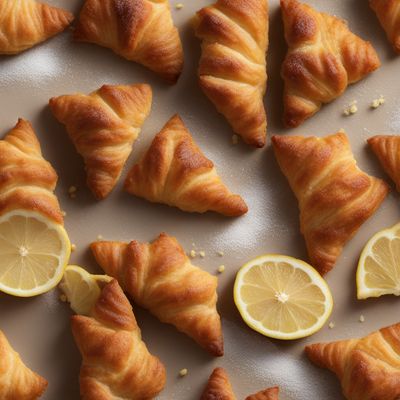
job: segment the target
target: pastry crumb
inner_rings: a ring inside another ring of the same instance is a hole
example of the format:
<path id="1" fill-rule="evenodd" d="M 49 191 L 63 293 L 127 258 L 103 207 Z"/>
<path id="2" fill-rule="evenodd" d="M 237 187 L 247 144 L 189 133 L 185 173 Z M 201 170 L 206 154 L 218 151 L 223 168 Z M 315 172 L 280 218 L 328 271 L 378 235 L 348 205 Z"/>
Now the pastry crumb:
<path id="1" fill-rule="evenodd" d="M 59 297 L 60 301 L 65 303 L 66 302 L 68 301 L 67 296 L 65 294 L 61 294 Z"/>
<path id="2" fill-rule="evenodd" d="M 75 244 L 71 244 L 71 252 L 74 252 L 76 249 L 76 245 Z"/>
<path id="3" fill-rule="evenodd" d="M 97 237 L 97 241 L 102 241 L 103 239 L 103 237 L 100 233 Z"/>
<path id="4" fill-rule="evenodd" d="M 218 271 L 220 274 L 224 272 L 225 270 L 225 266 L 224 265 L 220 265 L 218 268 Z"/>
<path id="5" fill-rule="evenodd" d="M 176 9 L 179 10 L 183 8 L 184 7 L 183 3 L 177 3 L 175 6 Z"/>
<path id="6" fill-rule="evenodd" d="M 185 367 L 183 370 L 182 368 L 179 372 L 179 376 L 182 377 L 186 376 L 188 373 L 188 371 Z"/>
<path id="7" fill-rule="evenodd" d="M 65 211 L 61 211 L 62 216 L 65 217 L 67 216 L 67 212 Z"/>
<path id="8" fill-rule="evenodd" d="M 354 100 L 343 110 L 343 114 L 346 116 L 349 116 L 354 114 L 358 112 L 357 102 L 358 101 Z"/>
<path id="9" fill-rule="evenodd" d="M 360 324 L 361 323 L 365 322 L 365 318 L 364 315 L 360 315 L 359 320 Z"/>
<path id="10" fill-rule="evenodd" d="M 194 258 L 198 255 L 197 254 L 195 250 L 191 250 L 189 255 L 190 255 L 191 258 Z"/>
<path id="11" fill-rule="evenodd" d="M 196 245 L 193 241 L 192 246 L 192 247 L 196 247 Z"/>
<path id="12" fill-rule="evenodd" d="M 371 104 L 371 108 L 376 109 L 385 103 L 385 99 L 382 94 L 378 99 L 373 100 Z"/>
<path id="13" fill-rule="evenodd" d="M 77 192 L 77 187 L 73 185 L 68 188 L 68 192 L 70 195 Z"/>
<path id="14" fill-rule="evenodd" d="M 238 135 L 234 134 L 232 137 L 232 143 L 233 145 L 237 145 L 239 141 L 239 139 Z"/>
<path id="15" fill-rule="evenodd" d="M 199 254 L 201 258 L 204 258 L 206 255 L 207 254 L 203 251 L 200 251 Z"/>
<path id="16" fill-rule="evenodd" d="M 328 326 L 330 328 L 328 329 L 333 329 L 335 326 L 334 322 L 330 322 Z"/>
<path id="17" fill-rule="evenodd" d="M 217 255 L 221 257 L 225 256 L 224 255 L 224 252 L 222 251 L 217 251 Z"/>

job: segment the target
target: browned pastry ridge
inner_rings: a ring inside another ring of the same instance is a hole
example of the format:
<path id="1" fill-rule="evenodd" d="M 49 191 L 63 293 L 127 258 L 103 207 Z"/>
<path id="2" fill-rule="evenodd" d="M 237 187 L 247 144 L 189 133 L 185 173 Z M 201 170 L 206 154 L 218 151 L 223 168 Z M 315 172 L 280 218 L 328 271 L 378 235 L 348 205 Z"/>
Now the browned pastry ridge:
<path id="1" fill-rule="evenodd" d="M 216 309 L 217 297 L 217 278 L 193 265 L 176 239 L 165 234 L 161 234 L 153 243 L 141 243 L 134 241 L 129 243 L 100 241 L 91 244 L 91 249 L 97 262 L 107 274 L 117 279 L 121 286 L 132 298 L 134 302 L 148 310 L 161 321 L 173 325 L 178 329 L 192 338 L 210 353 L 215 356 L 223 356 L 223 341 L 220 317 Z"/>
<path id="2" fill-rule="evenodd" d="M 343 131 L 323 138 L 296 136 L 274 136 L 272 140 L 276 158 L 283 173 L 287 178 L 291 188 L 298 199 L 300 214 L 300 227 L 305 239 L 311 263 L 322 275 L 332 269 L 344 246 L 355 234 L 360 227 L 377 209 L 388 193 L 388 186 L 382 180 L 369 176 L 357 167 L 347 136 Z"/>
<path id="3" fill-rule="evenodd" d="M 183 68 L 183 50 L 178 31 L 173 22 L 168 0 L 86 0 L 81 12 L 79 22 L 75 31 L 74 38 L 79 41 L 91 42 L 111 49 L 117 54 L 131 61 L 138 62 L 159 75 L 170 83 L 175 83 L 179 77 Z"/>
<path id="4" fill-rule="evenodd" d="M 198 72 L 200 87 L 221 114 L 223 114 L 235 132 L 241 136 L 245 142 L 256 147 L 261 147 L 265 146 L 267 121 L 263 100 L 266 89 L 267 76 L 266 67 L 266 54 L 268 46 L 268 0 L 244 0 L 240 1 L 224 0 L 218 0 L 215 4 L 201 9 L 196 15 L 193 21 L 196 36 L 202 40 L 202 53 Z"/>
<path id="5" fill-rule="evenodd" d="M 141 333 L 133 313 L 131 305 L 115 279 L 103 287 L 100 295 L 89 316 L 75 315 L 71 317 L 72 332 L 83 359 L 80 375 L 80 388 L 82 400 L 112 400 L 116 399 L 147 400 L 153 399 L 164 387 L 166 378 L 165 368 L 158 358 L 150 354 L 145 344 L 141 338 Z"/>
<path id="6" fill-rule="evenodd" d="M 48 161 L 43 158 L 39 142 L 30 123 L 20 118 L 17 124 L 0 142 L 0 215 L 16 209 L 21 209 L 29 211 L 38 212 L 48 217 L 58 224 L 63 224 L 63 216 L 57 198 L 54 193 L 58 177 L 56 172 Z"/>
<path id="7" fill-rule="evenodd" d="M 177 207 L 184 211 L 203 213 L 207 211 L 214 211 L 227 216 L 239 216 L 245 214 L 248 210 L 246 203 L 239 195 L 232 194 L 218 175 L 213 163 L 204 155 L 194 141 L 180 117 L 175 114 L 155 137 L 150 147 L 140 162 L 132 167 L 127 176 L 125 183 L 125 190 L 131 194 L 144 198 L 152 202 L 161 203 Z"/>
<path id="8" fill-rule="evenodd" d="M 361 339 L 353 339 L 321 344 L 314 344 L 306 347 L 306 353 L 312 362 L 320 367 L 329 369 L 336 374 L 341 384 L 344 396 L 349 400 L 398 400 L 400 395 L 400 324 L 396 324 L 372 333 Z"/>
<path id="9" fill-rule="evenodd" d="M 236 400 L 229 378 L 226 372 L 223 368 L 216 368 L 214 370 L 209 378 L 207 385 L 202 395 L 200 400 Z M 246 397 L 246 400 L 279 400 L 279 387 L 273 387 L 259 392 L 252 395 Z"/>
<path id="10" fill-rule="evenodd" d="M 298 126 L 317 112 L 323 103 L 329 103 L 341 95 L 349 84 L 359 81 L 380 66 L 380 62 L 376 52 L 370 43 L 363 40 L 351 32 L 343 20 L 325 13 L 318 12 L 308 5 L 300 3 L 296 0 L 281 0 L 281 4 L 286 40 L 288 44 L 288 52 L 283 64 L 281 72 L 285 84 L 284 93 L 284 124 L 288 127 Z"/>
<path id="11" fill-rule="evenodd" d="M 41 396 L 46 389 L 48 384 L 46 380 L 31 370 L 24 364 L 19 355 L 13 349 L 2 331 L 0 329 L 0 396 L 1 400 L 35 400 Z"/>
<path id="12" fill-rule="evenodd" d="M 371 7 L 375 12 L 380 22 L 386 33 L 389 40 L 392 44 L 395 50 L 400 53 L 400 0 L 370 0 L 369 3 Z"/>
<path id="13" fill-rule="evenodd" d="M 58 8 L 33 0 L 0 0 L 0 54 L 16 54 L 28 49 L 48 39 L 64 30 L 73 21 L 73 15 L 68 11 Z"/>
<path id="14" fill-rule="evenodd" d="M 58 120 L 65 125 L 69 135 L 74 144 L 77 151 L 84 159 L 87 175 L 87 184 L 97 199 L 103 199 L 111 192 L 117 183 L 127 159 L 132 151 L 132 147 L 138 136 L 141 128 L 151 110 L 152 94 L 150 86 L 146 84 L 136 84 L 132 85 L 104 85 L 98 90 L 88 95 L 80 94 L 66 95 L 50 99 L 50 106 L 53 113 Z"/>

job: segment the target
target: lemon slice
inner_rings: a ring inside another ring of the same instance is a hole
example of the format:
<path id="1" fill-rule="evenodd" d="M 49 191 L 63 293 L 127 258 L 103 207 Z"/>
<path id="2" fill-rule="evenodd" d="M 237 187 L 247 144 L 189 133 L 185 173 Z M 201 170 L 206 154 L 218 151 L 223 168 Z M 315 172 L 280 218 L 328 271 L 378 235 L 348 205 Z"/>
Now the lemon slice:
<path id="1" fill-rule="evenodd" d="M 91 274 L 81 267 L 74 265 L 69 265 L 66 269 L 60 287 L 66 296 L 71 307 L 75 313 L 88 316 L 93 306 L 99 297 L 101 292 L 101 288 L 104 283 L 110 282 L 112 278 L 106 275 L 95 275 Z"/>
<path id="2" fill-rule="evenodd" d="M 19 297 L 29 297 L 38 295 L 49 291 L 57 285 L 61 279 L 65 268 L 69 260 L 71 245 L 67 234 L 63 227 L 38 213 L 24 210 L 13 210 L 0 217 L 0 291 Z"/>
<path id="3" fill-rule="evenodd" d="M 314 268 L 302 261 L 291 257 L 280 255 L 264 255 L 250 261 L 241 268 L 236 277 L 234 288 L 234 300 L 243 319 L 249 327 L 266 336 L 277 339 L 288 340 L 296 339 L 308 336 L 316 332 L 324 325 L 332 311 L 333 305 L 332 295 L 327 284 Z"/>
<path id="4" fill-rule="evenodd" d="M 358 265 L 356 278 L 358 299 L 365 299 L 371 297 L 378 297 L 389 294 L 400 296 L 400 223 L 391 228 L 383 230 L 377 233 L 368 241 L 361 254 Z"/>

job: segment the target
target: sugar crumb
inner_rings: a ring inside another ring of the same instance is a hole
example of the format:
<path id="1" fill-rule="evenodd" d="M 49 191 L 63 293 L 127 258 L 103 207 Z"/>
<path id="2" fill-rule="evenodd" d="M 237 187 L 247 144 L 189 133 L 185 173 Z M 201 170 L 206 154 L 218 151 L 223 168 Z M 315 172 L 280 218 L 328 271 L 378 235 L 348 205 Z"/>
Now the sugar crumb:
<path id="1" fill-rule="evenodd" d="M 195 258 L 197 255 L 196 251 L 195 250 L 191 250 L 189 254 L 191 258 Z"/>
<path id="2" fill-rule="evenodd" d="M 349 116 L 354 114 L 358 112 L 357 102 L 358 101 L 354 100 L 343 110 L 343 114 L 346 116 Z"/>
<path id="3" fill-rule="evenodd" d="M 186 376 L 188 374 L 188 370 L 185 368 L 181 369 L 179 372 L 179 376 L 182 377 Z"/>
<path id="4" fill-rule="evenodd" d="M 371 108 L 376 109 L 385 103 L 385 99 L 382 94 L 379 98 L 373 100 L 371 104 Z"/>

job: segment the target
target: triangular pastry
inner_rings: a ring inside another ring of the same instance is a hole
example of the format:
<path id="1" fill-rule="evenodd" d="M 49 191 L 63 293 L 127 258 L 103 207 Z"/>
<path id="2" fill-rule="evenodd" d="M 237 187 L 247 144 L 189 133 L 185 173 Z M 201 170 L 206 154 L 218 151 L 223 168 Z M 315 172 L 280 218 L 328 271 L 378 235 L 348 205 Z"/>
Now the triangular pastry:
<path id="1" fill-rule="evenodd" d="M 58 120 L 65 125 L 70 137 L 79 153 L 84 159 L 87 175 L 87 184 L 97 199 L 103 199 L 111 192 L 116 185 L 126 161 L 132 151 L 132 147 L 140 132 L 141 128 L 151 109 L 152 93 L 150 86 L 145 84 L 136 84 L 132 85 L 119 86 L 105 85 L 98 90 L 88 95 L 80 94 L 66 95 L 50 99 L 50 106 L 53 113 Z"/>
<path id="2" fill-rule="evenodd" d="M 400 323 L 389 327 L 381 329 L 361 339 L 353 339 L 321 344 L 314 344 L 306 347 L 306 353 L 310 360 L 320 367 L 329 369 L 336 374 L 341 384 L 344 396 L 349 400 L 396 400 L 400 398 Z"/>
<path id="3" fill-rule="evenodd" d="M 286 126 L 293 127 L 298 126 L 317 112 L 323 103 L 329 103 L 341 95 L 346 89 L 349 84 L 359 81 L 381 65 L 376 52 L 370 43 L 363 40 L 351 32 L 343 20 L 325 13 L 318 12 L 308 5 L 301 3 L 296 0 L 281 0 L 281 5 L 286 39 L 289 49 L 283 64 L 281 73 L 285 83 L 284 94 L 284 122 Z"/>
<path id="4" fill-rule="evenodd" d="M 171 83 L 175 83 L 181 73 L 183 66 L 183 51 L 178 30 L 174 25 L 168 0 L 86 0 L 81 12 L 79 21 L 74 36 L 76 40 L 94 43 L 111 49 L 117 54 L 131 61 L 138 62 L 159 75 Z"/>
<path id="5" fill-rule="evenodd" d="M 382 180 L 369 176 L 358 168 L 350 147 L 349 140 L 343 131 L 323 138 L 296 136 L 274 136 L 272 140 L 276 158 L 283 173 L 288 180 L 290 185 L 298 200 L 300 212 L 300 227 L 305 239 L 311 263 L 322 275 L 332 269 L 343 248 L 361 226 L 376 210 L 384 199 L 388 192 L 388 186 Z"/>
<path id="6" fill-rule="evenodd" d="M 213 103 L 219 112 L 225 116 L 235 132 L 241 136 L 245 142 L 256 147 L 261 147 L 265 146 L 267 121 L 263 100 L 266 89 L 267 76 L 266 67 L 266 54 L 268 46 L 268 0 L 233 1 L 229 0 L 219 0 L 214 4 L 198 11 L 193 21 L 196 35 L 202 42 L 202 53 L 198 72 L 200 86 L 206 95 Z"/>
<path id="7" fill-rule="evenodd" d="M 63 31 L 73 20 L 73 15 L 68 11 L 58 8 L 33 0 L 0 0 L 0 54 L 17 54 L 38 44 Z"/>
<path id="8" fill-rule="evenodd" d="M 380 135 L 382 136 L 375 136 L 368 139 L 368 143 L 371 148 L 378 158 L 382 166 L 385 171 L 395 183 L 398 191 L 400 191 L 400 136 Z"/>
<path id="9" fill-rule="evenodd" d="M 400 53 L 400 0 L 370 0 L 369 2 L 371 7 L 375 12 L 380 22 L 386 33 L 389 40 L 392 44 L 395 50 Z"/>
<path id="10" fill-rule="evenodd" d="M 58 224 L 63 224 L 63 216 L 57 198 L 54 193 L 58 177 L 56 172 L 48 161 L 43 158 L 39 142 L 30 123 L 20 118 L 17 124 L 0 142 L 0 215 L 12 210 L 19 209 L 29 211 L 38 212 L 51 219 Z"/>
<path id="11" fill-rule="evenodd" d="M 215 368 L 210 377 L 209 378 L 207 385 L 202 395 L 200 400 L 236 400 L 229 378 L 226 372 L 223 368 Z M 269 388 L 252 395 L 246 397 L 246 400 L 279 400 L 279 390 L 278 386 L 273 388 Z"/>
<path id="12" fill-rule="evenodd" d="M 158 358 L 150 354 L 141 337 L 141 332 L 138 326 L 130 304 L 116 280 L 114 279 L 109 283 L 98 281 L 101 290 L 88 315 L 75 315 L 71 317 L 72 332 L 83 359 L 80 375 L 80 392 L 82 399 L 88 400 L 137 399 L 152 399 L 164 388 L 166 377 L 165 368 Z"/>
<path id="13" fill-rule="evenodd" d="M 219 177 L 213 163 L 204 155 L 194 141 L 180 117 L 175 114 L 155 137 L 150 147 L 140 162 L 132 167 L 125 181 L 125 190 L 131 194 L 144 198 L 152 202 L 161 203 L 177 207 L 184 211 L 203 213 L 207 211 L 214 211 L 227 216 L 239 216 L 245 214 L 248 210 L 247 206 L 242 198 L 238 195 L 232 194 Z"/>
<path id="14" fill-rule="evenodd" d="M 21 359 L 18 353 L 14 351 L 1 329 L 0 332 L 0 396 L 1 400 L 34 400 L 40 397 L 46 389 L 48 384 L 46 380 L 28 368 Z"/>
<path id="15" fill-rule="evenodd" d="M 129 243 L 100 241 L 91 244 L 92 251 L 97 262 L 107 274 L 116 278 L 122 287 L 137 304 L 148 310 L 162 322 L 169 323 L 192 338 L 214 356 L 223 356 L 223 341 L 220 317 L 216 309 L 217 297 L 217 278 L 193 265 L 176 239 L 165 234 L 161 234 L 158 239 L 151 243 L 141 243 L 134 241 Z"/>

